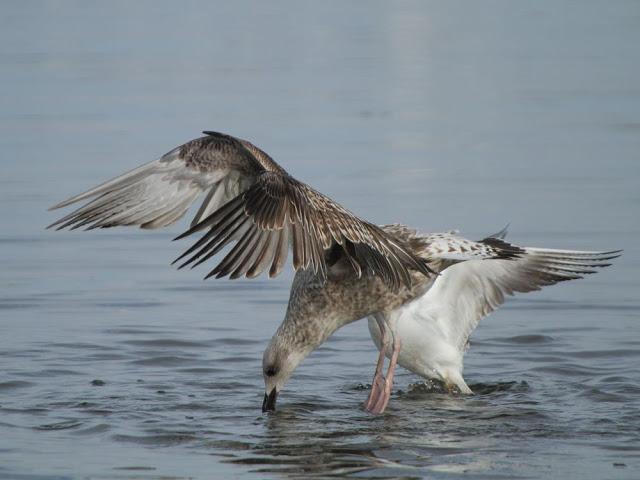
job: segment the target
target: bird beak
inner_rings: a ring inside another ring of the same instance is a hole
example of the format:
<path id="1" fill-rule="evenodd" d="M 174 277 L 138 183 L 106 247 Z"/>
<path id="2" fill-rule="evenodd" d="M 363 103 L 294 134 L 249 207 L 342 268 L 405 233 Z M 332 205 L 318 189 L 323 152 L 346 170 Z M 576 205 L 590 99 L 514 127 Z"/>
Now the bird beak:
<path id="1" fill-rule="evenodd" d="M 276 402 L 277 396 L 277 391 L 275 386 L 268 395 L 265 391 L 265 393 L 262 408 L 262 412 L 275 411 Z"/>

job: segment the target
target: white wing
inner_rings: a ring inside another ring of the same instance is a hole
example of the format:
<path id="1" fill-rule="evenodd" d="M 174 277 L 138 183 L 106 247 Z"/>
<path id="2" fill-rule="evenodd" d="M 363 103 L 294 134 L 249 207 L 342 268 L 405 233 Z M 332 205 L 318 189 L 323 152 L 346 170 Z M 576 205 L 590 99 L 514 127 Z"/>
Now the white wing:
<path id="1" fill-rule="evenodd" d="M 492 243 L 496 249 L 496 257 L 477 260 L 481 247 L 468 252 L 470 260 L 459 262 L 445 268 L 436 279 L 433 285 L 419 301 L 426 311 L 422 312 L 425 316 L 439 323 L 451 344 L 463 349 L 467 342 L 469 336 L 481 319 L 493 311 L 504 302 L 505 296 L 512 295 L 516 292 L 528 292 L 563 281 L 582 278 L 583 275 L 595 273 L 594 269 L 611 265 L 605 261 L 618 257 L 621 251 L 599 252 L 558 250 L 537 248 L 519 248 L 495 238 L 491 238 L 478 242 L 469 242 L 475 244 Z M 506 258 L 500 258 L 500 247 L 504 243 L 508 254 L 513 256 Z M 456 260 L 461 260 L 459 249 L 453 247 L 456 253 L 447 251 L 444 255 L 455 255 Z"/>

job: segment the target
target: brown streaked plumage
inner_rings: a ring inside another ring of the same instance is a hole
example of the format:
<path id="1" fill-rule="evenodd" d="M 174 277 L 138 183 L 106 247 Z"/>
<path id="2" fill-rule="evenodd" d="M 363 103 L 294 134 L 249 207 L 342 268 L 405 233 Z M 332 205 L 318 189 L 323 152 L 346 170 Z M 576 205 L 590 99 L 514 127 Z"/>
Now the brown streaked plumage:
<path id="1" fill-rule="evenodd" d="M 369 315 L 370 333 L 380 352 L 370 394 L 365 404 L 366 409 L 375 414 L 383 413 L 389 401 L 396 363 L 423 377 L 441 381 L 452 391 L 471 393 L 462 376 L 462 361 L 468 337 L 481 319 L 502 304 L 507 296 L 519 292 L 527 292 L 560 282 L 581 278 L 609 265 L 609 260 L 620 256 L 620 251 L 591 252 L 542 249 L 516 246 L 504 241 L 505 230 L 478 241 L 467 240 L 453 232 L 421 234 L 403 225 L 394 224 L 380 227 L 386 232 L 399 239 L 421 257 L 429 260 L 430 267 L 440 274 L 429 278 L 413 271 L 411 289 L 405 286 L 395 291 L 375 276 L 357 278 L 344 256 L 332 259 L 326 282 L 320 283 L 312 271 L 300 271 L 295 276 L 285 318 L 265 352 L 262 369 L 275 374 L 265 374 L 265 408 L 275 407 L 275 399 L 297 365 L 342 326 Z M 385 377 L 382 373 L 385 355 L 390 358 L 389 368 Z"/>
<path id="2" fill-rule="evenodd" d="M 274 410 L 277 395 L 299 363 L 342 326 L 370 315 L 370 332 L 380 351 L 372 388 L 364 408 L 375 414 L 383 413 L 389 401 L 396 363 L 424 377 L 439 379 L 465 393 L 471 392 L 462 378 L 463 346 L 481 318 L 497 308 L 507 295 L 581 277 L 609 264 L 605 262 L 618 256 L 620 252 L 586 252 L 519 247 L 503 241 L 506 230 L 474 242 L 450 232 L 423 235 L 402 225 L 376 226 L 361 219 L 317 191 L 290 176 L 263 151 L 246 141 L 215 132 L 205 132 L 207 136 L 192 140 L 152 162 L 52 207 L 59 208 L 84 200 L 89 202 L 49 226 L 58 228 L 105 228 L 131 224 L 150 229 L 169 225 L 181 218 L 199 195 L 206 195 L 188 230 L 178 238 L 206 229 L 206 233 L 179 258 L 188 257 L 181 266 L 201 264 L 235 241 L 234 245 L 208 276 L 253 277 L 268 269 L 270 277 L 281 273 L 291 245 L 296 272 L 285 317 L 262 357 L 266 392 L 262 410 Z M 385 355 L 391 357 L 386 377 L 382 375 Z"/>
<path id="3" fill-rule="evenodd" d="M 157 228 L 171 224 L 184 215 L 189 207 L 201 194 L 206 193 L 205 199 L 195 216 L 190 229 L 177 238 L 182 238 L 207 227 L 208 232 L 178 259 L 191 255 L 181 266 L 199 264 L 209 259 L 230 243 L 235 242 L 234 246 L 207 276 L 238 278 L 242 276 L 255 277 L 269 267 L 269 276 L 277 276 L 283 268 L 290 244 L 293 252 L 293 265 L 296 270 L 310 269 L 324 279 L 327 272 L 325 252 L 335 247 L 341 248 L 357 275 L 377 275 L 394 289 L 411 282 L 410 269 L 428 276 L 432 273 L 425 260 L 418 257 L 398 239 L 374 225 L 359 218 L 332 200 L 291 176 L 266 153 L 247 141 L 217 132 L 205 131 L 206 136 L 192 140 L 173 150 L 157 160 L 56 205 L 54 209 L 92 198 L 87 204 L 49 226 L 58 228 L 105 228 L 124 225 L 138 225 L 143 228 Z"/>

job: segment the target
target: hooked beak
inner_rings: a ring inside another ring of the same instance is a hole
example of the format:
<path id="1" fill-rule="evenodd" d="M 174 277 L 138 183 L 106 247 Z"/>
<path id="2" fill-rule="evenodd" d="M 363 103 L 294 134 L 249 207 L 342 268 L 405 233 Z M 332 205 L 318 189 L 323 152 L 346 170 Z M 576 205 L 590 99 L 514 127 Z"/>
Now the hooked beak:
<path id="1" fill-rule="evenodd" d="M 265 391 L 265 393 L 263 402 L 262 407 L 262 412 L 275 411 L 276 402 L 277 396 L 277 391 L 275 386 L 268 395 Z"/>

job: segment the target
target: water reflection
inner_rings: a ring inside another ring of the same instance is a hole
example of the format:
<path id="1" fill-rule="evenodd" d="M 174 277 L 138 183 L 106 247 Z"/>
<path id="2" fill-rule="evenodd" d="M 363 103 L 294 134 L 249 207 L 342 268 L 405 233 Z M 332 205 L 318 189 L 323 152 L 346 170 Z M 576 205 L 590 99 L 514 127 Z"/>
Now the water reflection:
<path id="1" fill-rule="evenodd" d="M 472 386 L 480 393 L 474 398 L 444 394 L 436 387 L 422 383 L 410 385 L 407 393 L 399 392 L 392 410 L 384 417 L 373 417 L 360 409 L 353 398 L 344 405 L 320 405 L 316 403 L 291 403 L 256 422 L 264 428 L 259 436 L 246 442 L 217 443 L 215 448 L 227 448 L 235 452 L 234 457 L 224 461 L 249 466 L 255 471 L 291 475 L 332 476 L 376 471 L 375 478 L 420 478 L 428 472 L 483 472 L 491 467 L 491 461 L 478 459 L 471 453 L 476 448 L 491 449 L 492 439 L 481 427 L 470 423 L 492 423 L 495 419 L 505 423 L 511 420 L 535 423 L 545 418 L 533 409 L 496 410 L 491 397 L 509 392 L 515 396 L 529 390 L 525 382 L 505 382 L 496 384 L 477 384 Z"/>

